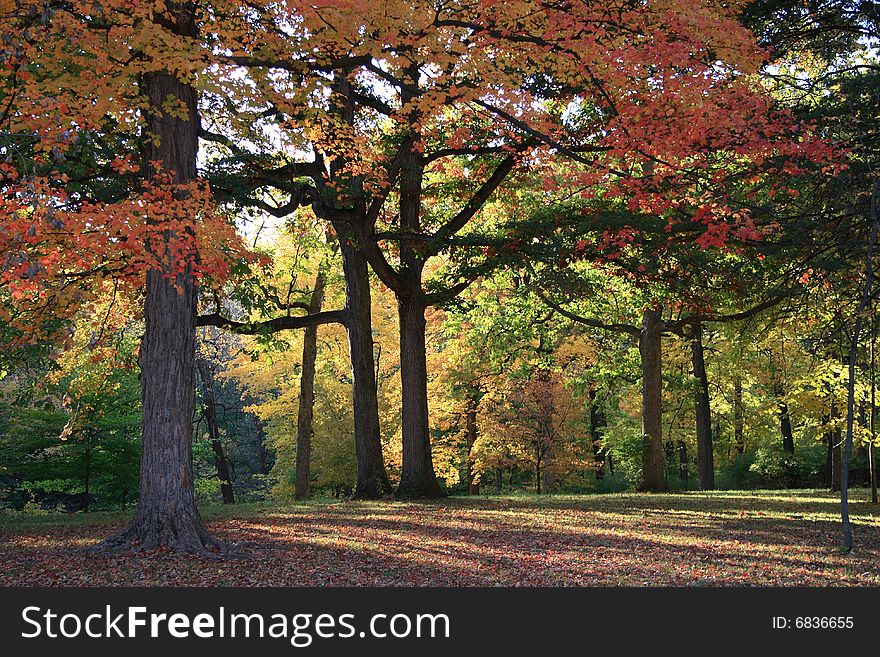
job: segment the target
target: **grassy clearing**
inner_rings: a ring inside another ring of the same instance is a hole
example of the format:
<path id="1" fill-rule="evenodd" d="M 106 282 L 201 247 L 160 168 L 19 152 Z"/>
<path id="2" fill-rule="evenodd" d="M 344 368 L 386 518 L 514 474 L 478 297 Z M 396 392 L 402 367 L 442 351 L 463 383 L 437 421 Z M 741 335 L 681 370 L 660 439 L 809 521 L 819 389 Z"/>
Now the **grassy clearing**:
<path id="1" fill-rule="evenodd" d="M 292 504 L 253 504 L 205 508 L 202 512 L 214 535 L 238 545 L 244 556 L 235 559 L 212 561 L 160 552 L 95 558 L 81 550 L 126 521 L 127 513 L 12 515 L 0 519 L 0 585 L 241 585 L 250 586 L 417 585 L 421 586 L 538 585 L 709 585 L 880 585 L 880 507 L 869 504 L 866 491 L 854 490 L 852 510 L 857 550 L 849 555 L 839 552 L 838 499 L 825 491 L 791 491 L 725 491 L 663 495 L 621 494 L 580 496 L 524 496 L 452 498 L 436 502 L 347 502 L 323 500 Z"/>

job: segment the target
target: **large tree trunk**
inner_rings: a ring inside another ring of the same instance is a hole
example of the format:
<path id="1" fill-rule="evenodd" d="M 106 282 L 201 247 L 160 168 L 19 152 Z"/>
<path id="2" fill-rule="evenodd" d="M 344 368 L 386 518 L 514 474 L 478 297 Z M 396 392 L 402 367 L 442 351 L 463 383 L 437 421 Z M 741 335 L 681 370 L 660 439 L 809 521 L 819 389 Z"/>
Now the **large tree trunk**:
<path id="1" fill-rule="evenodd" d="M 357 480 L 353 497 L 360 499 L 377 499 L 390 494 L 392 490 L 384 464 L 378 410 L 376 374 L 373 347 L 370 283 L 366 258 L 344 231 L 344 226 L 340 224 L 335 226 L 339 235 L 346 289 L 347 328 L 353 384 L 355 447 L 357 466 Z"/>
<path id="2" fill-rule="evenodd" d="M 642 427 L 643 439 L 642 462 L 642 476 L 637 489 L 646 492 L 661 492 L 667 489 L 662 436 L 662 310 L 649 308 L 644 311 L 642 328 L 639 338 L 639 345 L 642 368 Z"/>
<path id="3" fill-rule="evenodd" d="M 213 377 L 210 366 L 205 360 L 199 358 L 196 362 L 201 382 L 204 414 L 208 427 L 211 444 L 215 457 L 216 470 L 222 497 L 224 504 L 233 504 L 235 500 L 227 462 L 221 441 L 216 411 L 216 405 L 213 387 Z"/>
<path id="4" fill-rule="evenodd" d="M 706 371 L 702 338 L 702 326 L 699 322 L 693 325 L 691 337 L 691 346 L 693 373 L 697 384 L 695 390 L 695 407 L 698 473 L 700 490 L 714 490 L 714 464 L 713 443 L 708 376 Z"/>
<path id="5" fill-rule="evenodd" d="M 398 296 L 398 303 L 400 334 L 400 361 L 402 408 L 402 434 L 403 448 L 401 477 L 396 496 L 401 497 L 414 497 L 435 498 L 445 495 L 437 481 L 433 466 L 430 443 L 427 392 L 426 336 L 425 307 L 422 294 L 419 292 L 404 296 Z"/>
<path id="6" fill-rule="evenodd" d="M 298 500 L 308 499 L 310 495 L 310 481 L 311 439 L 313 432 L 314 387 L 315 383 L 318 327 L 314 325 L 304 328 L 300 385 L 297 421 L 297 443 L 295 489 L 294 497 Z M 326 264 L 322 263 L 317 273 L 308 308 L 309 314 L 316 314 L 322 310 L 326 275 Z"/>
<path id="7" fill-rule="evenodd" d="M 602 445 L 602 432 L 607 426 L 607 420 L 605 415 L 597 401 L 597 393 L 595 388 L 592 384 L 589 389 L 590 413 L 590 435 L 595 465 L 595 473 L 596 479 L 600 479 L 604 478 L 606 461 L 606 450 Z"/>
<path id="8" fill-rule="evenodd" d="M 400 361 L 402 408 L 402 439 L 403 445 L 401 479 L 396 494 L 400 497 L 440 497 L 445 494 L 437 481 L 433 466 L 430 441 L 427 390 L 426 335 L 425 309 L 426 301 L 422 286 L 424 257 L 413 240 L 402 240 L 400 246 L 401 275 L 401 288 L 397 290 L 400 339 Z M 401 161 L 400 176 L 400 223 L 402 230 L 417 233 L 421 230 L 420 220 L 423 176 L 423 165 L 421 153 L 411 146 L 405 153 Z M 406 72 L 411 83 L 417 86 L 420 76 L 418 67 L 414 65 Z M 403 89 L 402 100 L 405 106 L 411 99 L 408 89 Z"/>
<path id="9" fill-rule="evenodd" d="M 742 378 L 737 375 L 734 379 L 733 405 L 734 425 L 734 441 L 736 452 L 741 455 L 745 452 L 744 419 L 742 392 Z"/>
<path id="10" fill-rule="evenodd" d="M 467 467 L 468 495 L 480 495 L 480 483 L 476 478 L 473 449 L 478 437 L 477 418 L 477 401 L 472 398 L 468 400 L 466 412 Z"/>
<path id="11" fill-rule="evenodd" d="M 195 400 L 194 380 L 196 287 L 190 266 L 173 275 L 171 262 L 163 267 L 147 271 L 144 313 L 145 329 L 139 352 L 142 393 L 142 439 L 139 496 L 137 508 L 129 526 L 97 545 L 96 550 L 169 548 L 180 552 L 206 553 L 207 547 L 222 547 L 209 537 L 196 507 L 193 483 L 192 450 L 193 418 Z M 197 96 L 193 87 L 164 72 L 146 73 L 141 80 L 149 103 L 145 113 L 146 133 L 152 137 L 144 140 L 146 175 L 153 177 L 152 162 L 158 162 L 175 183 L 187 183 L 195 177 L 198 140 Z M 193 6 L 187 3 L 168 3 L 166 11 L 155 18 L 161 27 L 179 35 L 194 37 L 197 32 Z M 165 244 L 148 244 L 152 253 L 166 255 Z"/>

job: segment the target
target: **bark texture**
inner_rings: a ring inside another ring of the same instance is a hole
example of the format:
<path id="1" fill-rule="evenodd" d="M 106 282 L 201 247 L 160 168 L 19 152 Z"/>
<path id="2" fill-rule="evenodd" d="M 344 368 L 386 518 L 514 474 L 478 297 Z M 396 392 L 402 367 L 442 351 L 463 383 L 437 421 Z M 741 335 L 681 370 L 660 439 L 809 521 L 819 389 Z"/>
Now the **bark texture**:
<path id="1" fill-rule="evenodd" d="M 413 296 L 402 296 L 398 298 L 400 334 L 400 353 L 402 408 L 402 429 L 403 447 L 401 477 L 396 496 L 406 498 L 438 498 L 444 495 L 434 472 L 430 445 L 427 394 L 426 336 L 425 308 L 421 293 Z"/>
<path id="2" fill-rule="evenodd" d="M 427 389 L 426 336 L 425 311 L 427 302 L 422 286 L 424 257 L 414 240 L 402 240 L 400 248 L 401 270 L 397 293 L 400 339 L 400 361 L 402 408 L 402 437 L 403 447 L 401 477 L 396 496 L 406 498 L 438 498 L 445 494 L 437 481 L 433 466 L 430 440 Z M 400 176 L 400 222 L 402 230 L 417 234 L 421 231 L 420 220 L 423 174 L 423 165 L 421 155 L 413 146 L 402 157 Z M 414 67 L 407 73 L 416 85 L 419 78 L 418 68 Z M 408 102 L 408 96 L 404 92 L 403 101 Z"/>
<path id="3" fill-rule="evenodd" d="M 138 505 L 130 525 L 97 545 L 94 550 L 169 548 L 179 552 L 210 554 L 209 548 L 223 548 L 208 536 L 196 506 L 193 484 L 192 447 L 194 404 L 196 286 L 189 267 L 170 278 L 168 267 L 147 271 L 144 313 L 145 329 L 139 353 L 143 405 L 142 424 L 142 446 Z M 145 115 L 147 133 L 153 137 L 145 140 L 145 171 L 150 178 L 154 172 L 150 163 L 157 161 L 176 183 L 187 183 L 196 176 L 198 120 L 196 91 L 166 71 L 144 74 L 142 84 L 149 103 Z M 196 37 L 194 6 L 189 3 L 167 3 L 166 10 L 155 19 L 163 28 L 181 36 Z M 150 244 L 153 252 L 164 253 L 164 244 Z"/>
<path id="4" fill-rule="evenodd" d="M 347 329 L 352 376 L 355 442 L 357 469 L 357 481 L 353 496 L 359 499 L 377 499 L 391 494 L 392 488 L 387 475 L 383 459 L 377 400 L 377 384 L 373 348 L 370 283 L 366 258 L 353 242 L 344 225 L 336 224 L 336 230 L 339 235 L 346 289 Z"/>

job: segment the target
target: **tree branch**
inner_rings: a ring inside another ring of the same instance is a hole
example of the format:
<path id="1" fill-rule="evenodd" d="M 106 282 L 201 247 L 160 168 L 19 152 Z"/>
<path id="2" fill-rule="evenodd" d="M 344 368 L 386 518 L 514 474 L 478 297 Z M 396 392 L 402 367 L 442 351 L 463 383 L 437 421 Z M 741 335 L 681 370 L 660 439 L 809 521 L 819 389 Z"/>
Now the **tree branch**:
<path id="1" fill-rule="evenodd" d="M 335 323 L 347 325 L 346 311 L 342 310 L 335 310 L 300 316 L 283 316 L 264 321 L 250 322 L 240 322 L 226 318 L 217 313 L 198 316 L 196 320 L 196 326 L 212 326 L 226 330 L 239 335 L 263 335 L 272 334 L 283 330 L 296 329 Z"/>

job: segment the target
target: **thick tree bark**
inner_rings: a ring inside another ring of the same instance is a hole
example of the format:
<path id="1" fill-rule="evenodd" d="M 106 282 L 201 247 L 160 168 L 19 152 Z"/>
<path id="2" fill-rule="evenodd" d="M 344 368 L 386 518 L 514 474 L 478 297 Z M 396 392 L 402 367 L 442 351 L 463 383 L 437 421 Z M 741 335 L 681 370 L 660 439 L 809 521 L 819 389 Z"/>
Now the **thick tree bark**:
<path id="1" fill-rule="evenodd" d="M 422 293 L 418 292 L 407 296 L 398 295 L 398 304 L 400 335 L 400 361 L 402 408 L 402 434 L 403 446 L 401 479 L 396 493 L 398 497 L 410 498 L 414 497 L 433 498 L 441 497 L 445 494 L 437 481 L 433 466 L 430 443 L 427 392 L 426 325 L 424 314 L 425 307 Z"/>
<path id="2" fill-rule="evenodd" d="M 742 391 L 742 378 L 737 375 L 734 379 L 733 405 L 734 425 L 734 443 L 737 454 L 742 454 L 745 452 L 744 419 Z"/>
<path id="3" fill-rule="evenodd" d="M 402 438 L 403 446 L 401 479 L 396 493 L 397 497 L 414 497 L 437 498 L 445 494 L 437 481 L 433 466 L 430 441 L 427 389 L 426 336 L 425 312 L 427 300 L 422 287 L 424 257 L 413 240 L 402 240 L 400 246 L 401 267 L 399 287 L 396 291 L 399 318 L 401 391 L 402 399 Z M 420 220 L 423 178 L 423 164 L 420 152 L 412 146 L 402 154 L 400 173 L 400 223 L 402 230 L 417 233 L 421 230 Z M 406 72 L 411 83 L 417 86 L 420 76 L 418 67 L 414 65 Z M 404 88 L 401 98 L 405 106 L 411 99 L 410 92 Z"/>
<path id="4" fill-rule="evenodd" d="M 144 313 L 145 329 L 139 352 L 142 393 L 142 442 L 139 496 L 137 508 L 129 526 L 95 546 L 95 550 L 169 548 L 179 552 L 206 553 L 209 547 L 223 548 L 208 536 L 196 506 L 193 483 L 192 450 L 193 417 L 195 400 L 194 379 L 196 300 L 196 285 L 189 265 L 174 275 L 169 262 L 164 267 L 147 271 Z M 147 134 L 154 138 L 145 139 L 145 172 L 150 178 L 154 172 L 151 163 L 156 161 L 175 183 L 187 183 L 195 178 L 198 141 L 197 97 L 194 88 L 166 72 L 145 73 L 142 84 L 149 103 L 145 114 Z M 165 12 L 155 18 L 162 28 L 186 37 L 197 36 L 193 5 L 186 3 L 168 3 Z M 162 244 L 150 244 L 153 253 L 164 254 L 166 250 Z"/>
<path id="5" fill-rule="evenodd" d="M 693 324 L 691 338 L 691 348 L 693 372 L 697 384 L 695 390 L 695 407 L 698 473 L 700 490 L 714 490 L 714 456 L 708 376 L 706 370 L 702 337 L 702 325 L 697 322 Z"/>
<path id="6" fill-rule="evenodd" d="M 317 343 L 318 326 L 309 326 L 304 329 L 297 423 L 297 443 L 295 489 L 294 497 L 298 500 L 308 499 L 310 495 L 310 483 L 311 439 L 313 432 L 314 389 L 316 369 Z M 309 314 L 320 313 L 323 302 L 326 274 L 325 266 L 323 262 L 318 270 L 309 303 Z"/>
<path id="7" fill-rule="evenodd" d="M 467 457 L 467 473 L 468 495 L 480 495 L 480 483 L 476 478 L 473 450 L 475 444 L 478 437 L 477 416 L 477 401 L 472 398 L 468 400 L 468 404 L 465 417 L 466 423 Z"/>
<path id="8" fill-rule="evenodd" d="M 213 377 L 209 363 L 199 357 L 196 362 L 201 384 L 204 414 L 208 427 L 212 449 L 214 453 L 218 479 L 222 497 L 224 504 L 233 504 L 235 500 L 227 462 L 221 441 L 216 411 L 216 405 L 213 387 Z"/>
<path id="9" fill-rule="evenodd" d="M 336 230 L 339 235 L 346 289 L 347 328 L 353 384 L 355 447 L 357 466 L 357 480 L 353 497 L 360 499 L 377 499 L 391 494 L 392 490 L 384 464 L 378 411 L 377 386 L 373 346 L 370 283 L 366 258 L 353 242 L 344 225 L 336 224 Z"/>
<path id="10" fill-rule="evenodd" d="M 642 367 L 642 429 L 643 439 L 642 462 L 642 476 L 637 489 L 644 492 L 661 492 L 667 490 L 662 433 L 662 310 L 649 308 L 644 311 L 642 328 L 639 338 L 639 345 Z"/>

